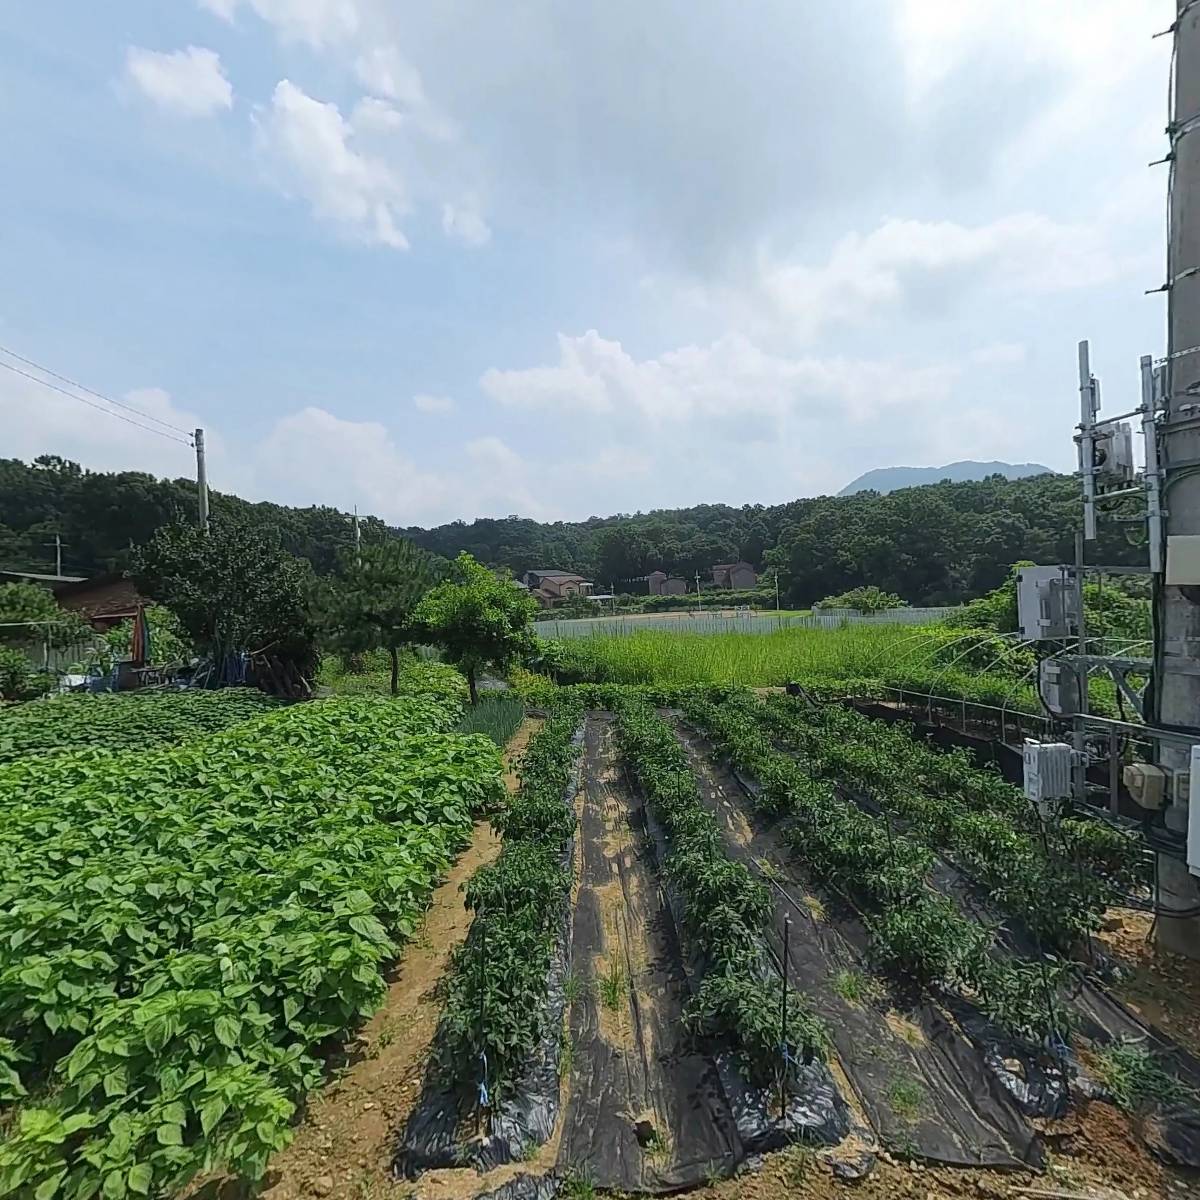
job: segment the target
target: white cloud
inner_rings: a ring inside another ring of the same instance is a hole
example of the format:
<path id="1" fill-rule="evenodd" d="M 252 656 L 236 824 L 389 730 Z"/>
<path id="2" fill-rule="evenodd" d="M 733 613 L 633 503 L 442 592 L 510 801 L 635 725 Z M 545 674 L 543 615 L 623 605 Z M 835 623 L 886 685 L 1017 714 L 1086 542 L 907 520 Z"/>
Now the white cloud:
<path id="1" fill-rule="evenodd" d="M 418 394 L 413 397 L 414 407 L 419 411 L 429 414 L 453 412 L 456 407 L 455 402 L 450 396 L 427 394 Z"/>
<path id="2" fill-rule="evenodd" d="M 952 221 L 887 218 L 868 233 L 848 232 L 839 237 L 822 262 L 777 254 L 765 244 L 759 249 L 750 277 L 736 284 L 696 285 L 649 277 L 643 285 L 667 296 L 675 286 L 678 296 L 730 323 L 753 330 L 761 337 L 781 336 L 786 341 L 810 341 L 829 329 L 861 327 L 885 314 L 890 320 L 962 313 L 966 301 L 986 296 L 990 312 L 999 303 L 1026 304 L 1056 293 L 1095 288 L 1147 269 L 1146 255 L 1122 250 L 1113 236 L 1123 214 L 1124 199 L 1117 197 L 1091 221 L 1065 224 L 1038 213 L 1023 212 L 972 225 Z"/>
<path id="3" fill-rule="evenodd" d="M 177 428 L 169 430 L 142 416 L 110 406 L 90 395 L 80 401 L 8 371 L 0 371 L 0 426 L 5 432 L 4 454 L 26 460 L 45 454 L 57 454 L 95 470 L 140 470 L 168 476 L 195 476 L 194 452 L 184 439 L 187 432 L 204 423 L 197 415 L 177 406 L 167 391 L 152 386 L 132 390 L 118 397 L 147 416 Z M 108 413 L 98 411 L 92 404 L 111 409 Z M 50 379 L 55 388 L 65 386 Z"/>
<path id="4" fill-rule="evenodd" d="M 428 103 L 420 73 L 399 52 L 396 47 L 387 44 L 370 48 L 357 58 L 354 65 L 356 75 L 360 83 L 374 95 L 387 98 L 409 108 L 425 107 Z"/>
<path id="5" fill-rule="evenodd" d="M 129 78 L 145 96 L 162 108 L 187 116 L 206 116 L 220 109 L 231 109 L 233 101 L 233 88 L 223 71 L 219 57 L 213 50 L 189 45 L 185 50 L 164 53 L 130 45 L 126 57 L 126 71 Z"/>
<path id="6" fill-rule="evenodd" d="M 487 243 L 491 236 L 491 229 L 474 206 L 470 204 L 460 208 L 448 202 L 443 205 L 442 214 L 442 228 L 446 236 L 472 247 L 478 247 Z"/>
<path id="7" fill-rule="evenodd" d="M 508 408 L 549 410 L 566 415 L 581 414 L 635 419 L 652 429 L 672 424 L 688 425 L 694 432 L 699 422 L 716 422 L 733 438 L 748 434 L 752 440 L 785 421 L 835 418 L 860 421 L 876 417 L 888 409 L 919 401 L 945 399 L 959 370 L 951 365 L 911 368 L 892 363 L 780 356 L 766 353 L 743 335 L 730 334 L 705 347 L 687 346 L 647 360 L 637 360 L 618 343 L 591 330 L 578 338 L 559 334 L 559 364 L 518 370 L 488 369 L 479 381 L 484 393 Z"/>
<path id="8" fill-rule="evenodd" d="M 358 32 L 360 24 L 359 5 L 353 0 L 199 0 L 201 6 L 231 23 L 243 5 L 250 8 L 264 21 L 274 26 L 285 39 L 303 41 L 316 49 L 349 38 Z"/>
<path id="9" fill-rule="evenodd" d="M 287 79 L 278 82 L 269 107 L 255 115 L 260 144 L 284 191 L 305 197 L 317 216 L 336 224 L 347 234 L 364 242 L 404 250 L 410 243 L 396 224 L 408 210 L 406 190 L 397 169 L 384 158 L 360 152 L 355 146 L 355 127 L 343 118 L 336 104 L 317 101 Z"/>
<path id="10" fill-rule="evenodd" d="M 372 421 L 357 422 L 340 418 L 322 408 L 310 406 L 278 420 L 260 446 L 255 458 L 254 485 L 257 493 L 283 502 L 310 503 L 315 499 L 347 510 L 356 502 L 360 510 L 403 525 L 436 518 L 444 512 L 453 495 L 451 479 L 424 468 L 401 453 L 386 425 Z M 301 483 L 304 478 L 325 480 L 315 497 L 312 483 Z"/>

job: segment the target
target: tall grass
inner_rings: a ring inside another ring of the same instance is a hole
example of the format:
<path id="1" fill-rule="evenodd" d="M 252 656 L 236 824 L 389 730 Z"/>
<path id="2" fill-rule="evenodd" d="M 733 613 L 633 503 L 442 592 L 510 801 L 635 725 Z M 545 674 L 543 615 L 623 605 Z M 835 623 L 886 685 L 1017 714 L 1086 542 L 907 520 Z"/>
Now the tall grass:
<path id="1" fill-rule="evenodd" d="M 728 683 L 749 686 L 778 686 L 793 680 L 813 687 L 858 685 L 903 687 L 985 703 L 1037 710 L 1031 675 L 1023 680 L 1021 671 L 998 670 L 989 651 L 967 654 L 973 644 L 961 631 L 930 627 L 849 624 L 833 630 L 794 628 L 759 634 L 733 632 L 708 634 L 646 630 L 620 635 L 591 637 L 561 644 L 562 681 L 652 684 Z"/>

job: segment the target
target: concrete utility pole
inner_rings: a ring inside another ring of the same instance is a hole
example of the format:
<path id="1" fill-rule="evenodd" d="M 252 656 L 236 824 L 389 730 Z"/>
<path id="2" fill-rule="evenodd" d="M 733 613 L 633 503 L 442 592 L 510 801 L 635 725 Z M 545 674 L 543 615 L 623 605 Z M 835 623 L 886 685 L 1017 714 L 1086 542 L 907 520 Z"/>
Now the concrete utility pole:
<path id="1" fill-rule="evenodd" d="M 1168 370 L 1165 420 L 1161 427 L 1165 478 L 1166 531 L 1168 539 L 1168 578 L 1172 578 L 1171 538 L 1200 535 L 1200 378 L 1200 7 L 1191 0 L 1177 0 L 1173 113 L 1169 130 L 1172 146 L 1166 291 L 1168 299 Z M 1200 728 L 1200 585 L 1164 584 L 1157 606 L 1157 717 L 1164 725 Z M 1159 909 L 1194 910 L 1200 903 L 1197 880 L 1177 858 L 1158 855 Z M 1200 959 L 1200 918 L 1171 918 L 1160 914 L 1157 927 L 1157 943 L 1166 950 Z M 1165 816 L 1168 829 L 1186 835 L 1188 815 L 1186 796 L 1175 796 Z M 1161 764 L 1182 773 L 1189 770 L 1188 750 L 1163 744 Z"/>
<path id="2" fill-rule="evenodd" d="M 62 577 L 62 551 L 63 545 L 60 533 L 55 533 L 53 543 L 43 543 L 47 546 L 54 545 L 56 552 L 56 575 Z"/>
<path id="3" fill-rule="evenodd" d="M 198 499 L 198 519 L 201 530 L 207 533 L 209 528 L 209 499 L 206 468 L 204 431 L 201 427 L 194 430 L 193 438 L 196 455 Z"/>

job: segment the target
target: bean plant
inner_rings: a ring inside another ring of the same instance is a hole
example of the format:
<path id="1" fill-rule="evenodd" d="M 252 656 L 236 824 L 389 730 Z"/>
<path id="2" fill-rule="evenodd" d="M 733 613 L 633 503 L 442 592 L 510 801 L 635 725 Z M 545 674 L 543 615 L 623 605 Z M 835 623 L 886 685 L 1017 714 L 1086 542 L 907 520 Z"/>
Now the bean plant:
<path id="1" fill-rule="evenodd" d="M 298 1100 L 322 1078 L 322 1053 L 372 1012 L 384 995 L 384 971 L 471 829 L 473 813 L 498 803 L 501 793 L 499 752 L 487 738 L 451 734 L 462 707 L 456 699 L 432 694 L 393 701 L 370 698 L 321 701 L 276 711 L 185 746 L 137 754 L 82 749 L 0 765 L 0 1099 L 17 1101 L 0 1145 L 0 1195 L 78 1199 L 172 1193 L 199 1171 L 226 1167 L 253 1179 L 262 1176 L 269 1155 L 288 1141 Z"/>

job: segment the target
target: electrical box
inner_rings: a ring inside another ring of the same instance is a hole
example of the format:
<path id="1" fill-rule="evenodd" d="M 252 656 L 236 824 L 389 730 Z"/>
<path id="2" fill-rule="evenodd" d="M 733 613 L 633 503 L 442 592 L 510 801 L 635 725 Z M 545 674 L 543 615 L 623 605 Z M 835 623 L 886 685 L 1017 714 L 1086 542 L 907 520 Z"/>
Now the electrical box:
<path id="1" fill-rule="evenodd" d="M 1041 743 L 1026 738 L 1023 748 L 1023 775 L 1025 795 L 1037 808 L 1044 820 L 1056 815 L 1062 801 L 1070 798 L 1073 793 L 1073 781 L 1072 777 L 1073 755 L 1072 747 L 1064 743 Z"/>
<path id="2" fill-rule="evenodd" d="M 1078 634 L 1077 600 L 1073 580 L 1063 568 L 1056 566 L 1021 567 L 1017 573 L 1018 624 L 1021 637 L 1026 640 L 1062 640 Z"/>
<path id="3" fill-rule="evenodd" d="M 1161 767 L 1146 763 L 1134 763 L 1124 767 L 1123 780 L 1133 799 L 1139 806 L 1145 809 L 1155 811 L 1162 808 L 1166 795 L 1167 774 Z"/>
<path id="4" fill-rule="evenodd" d="M 1181 586 L 1200 585 L 1200 535 L 1170 535 L 1167 539 L 1167 557 L 1165 582 L 1169 585 Z"/>
<path id="5" fill-rule="evenodd" d="M 1128 422 L 1098 426 L 1093 435 L 1093 462 L 1098 480 L 1110 484 L 1126 484 L 1134 481 L 1136 470 L 1133 453 L 1132 428 Z"/>
<path id="6" fill-rule="evenodd" d="M 1200 745 L 1192 745 L 1190 753 L 1190 777 L 1188 818 L 1187 862 L 1189 871 L 1194 875 L 1200 876 Z"/>
<path id="7" fill-rule="evenodd" d="M 1045 659 L 1039 665 L 1039 692 L 1046 707 L 1053 715 L 1065 717 L 1077 714 L 1081 710 L 1085 673 L 1072 659 Z"/>

